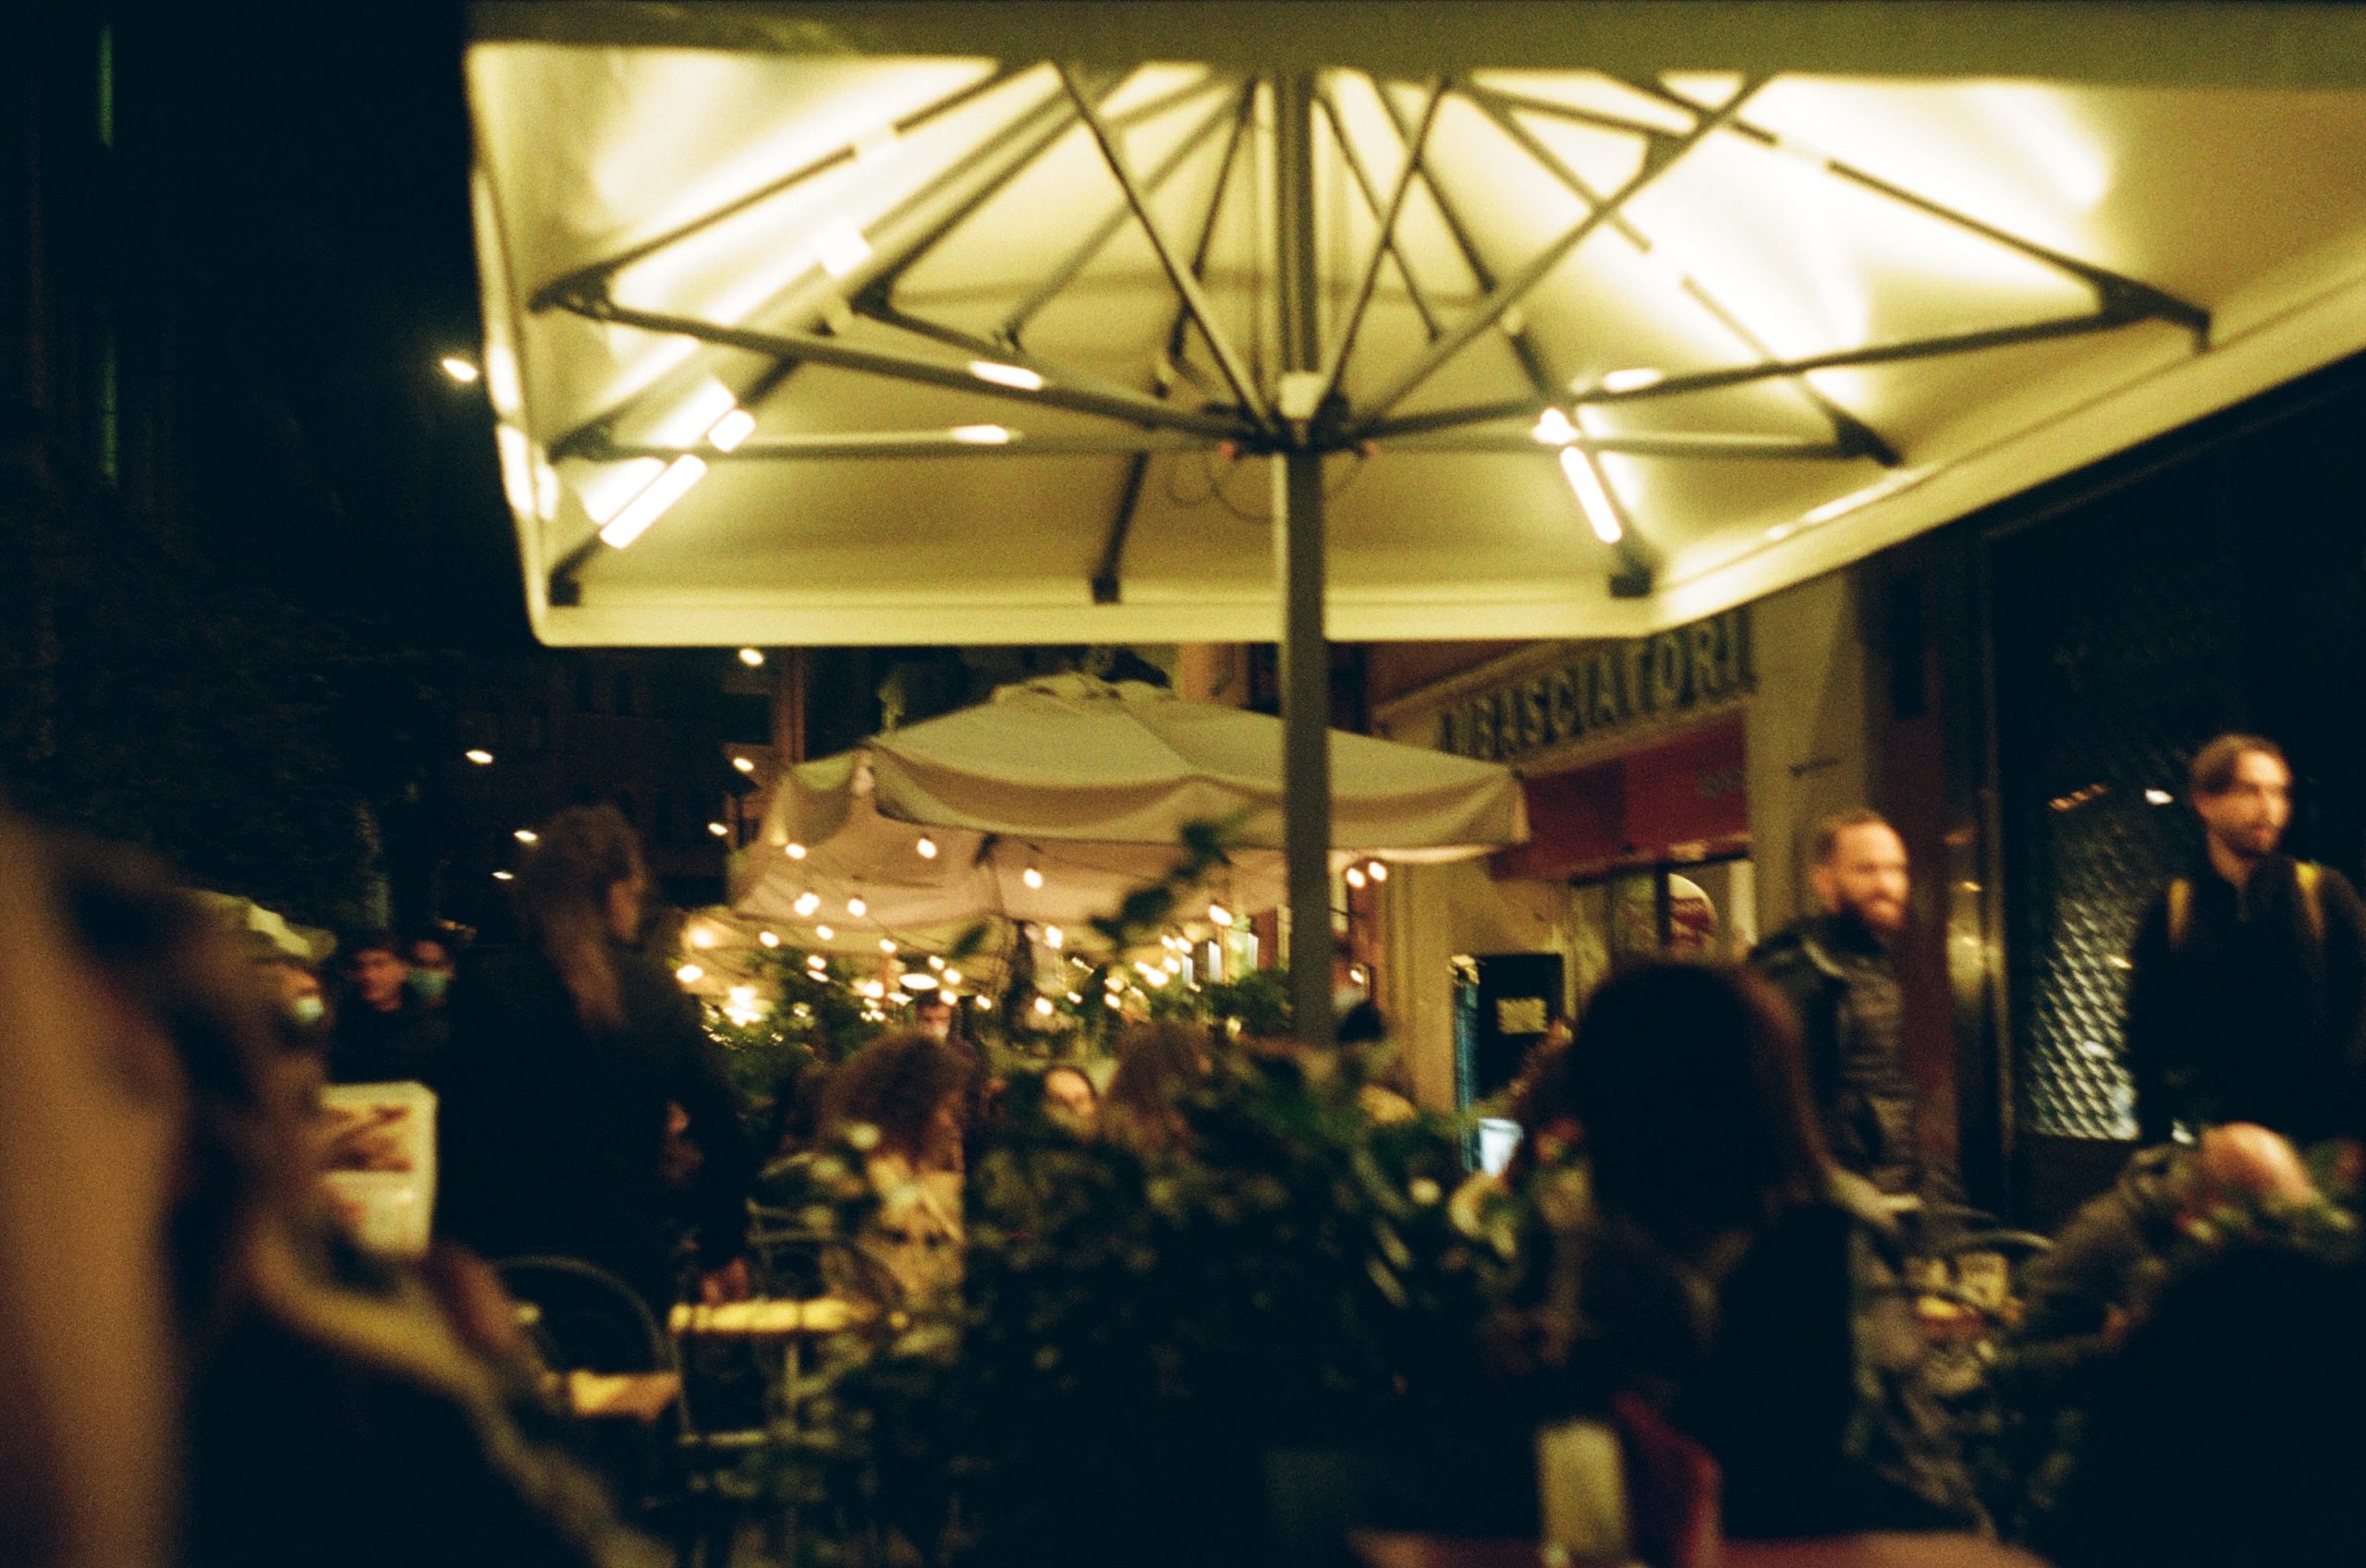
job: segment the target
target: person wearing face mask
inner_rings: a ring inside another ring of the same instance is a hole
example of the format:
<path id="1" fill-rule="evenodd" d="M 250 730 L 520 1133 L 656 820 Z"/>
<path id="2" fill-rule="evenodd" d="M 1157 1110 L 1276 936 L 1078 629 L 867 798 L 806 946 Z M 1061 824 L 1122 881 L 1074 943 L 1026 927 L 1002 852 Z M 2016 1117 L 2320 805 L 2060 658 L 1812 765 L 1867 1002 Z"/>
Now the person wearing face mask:
<path id="1" fill-rule="evenodd" d="M 441 1007 L 456 967 L 456 957 L 448 932 L 433 927 L 413 936 L 406 946 L 409 970 L 405 982 L 414 996 L 430 1010 Z"/>
<path id="2" fill-rule="evenodd" d="M 2126 1041 L 2144 1141 L 2157 1143 L 2226 1121 L 2255 1123 L 2303 1143 L 2354 1128 L 2366 1051 L 2366 906 L 2339 872 L 2279 853 L 2291 814 L 2291 770 L 2276 744 L 2261 736 L 2231 733 L 2210 741 L 2190 764 L 2189 798 L 2205 834 L 2206 866 L 2199 875 L 2176 880 L 2156 897 L 2142 918 L 2131 954 Z"/>
<path id="3" fill-rule="evenodd" d="M 1895 1203 L 1951 1192 L 1953 1183 L 1925 1154 L 1919 1138 L 1917 1096 L 1902 1051 L 1905 1015 L 1893 950 L 1906 925 L 1909 880 L 1906 848 L 1896 830 L 1877 813 L 1861 808 L 1828 818 L 1815 832 L 1810 877 L 1822 908 L 1764 941 L 1750 955 L 1750 964 L 1787 999 L 1800 1022 L 1811 1097 L 1835 1165 L 1869 1181 Z"/>

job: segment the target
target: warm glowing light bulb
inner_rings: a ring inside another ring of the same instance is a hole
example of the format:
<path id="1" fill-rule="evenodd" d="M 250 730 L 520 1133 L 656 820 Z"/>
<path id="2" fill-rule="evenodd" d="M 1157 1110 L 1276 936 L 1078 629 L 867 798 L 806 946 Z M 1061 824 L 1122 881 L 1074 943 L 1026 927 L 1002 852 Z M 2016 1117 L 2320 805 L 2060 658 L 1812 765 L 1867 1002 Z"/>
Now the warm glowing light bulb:
<path id="1" fill-rule="evenodd" d="M 784 846 L 784 852 L 791 860 L 801 860 L 807 857 L 808 852 L 807 846 L 800 843 L 792 842 Z"/>
<path id="2" fill-rule="evenodd" d="M 1064 948 L 1064 930 L 1055 924 L 1043 928 L 1043 938 L 1046 945 L 1055 951 Z"/>
<path id="3" fill-rule="evenodd" d="M 1029 889 L 1042 889 L 1044 880 L 1039 869 L 1032 866 L 1029 866 L 1022 871 L 1022 881 Z"/>
<path id="4" fill-rule="evenodd" d="M 492 873 L 494 880 L 504 881 L 509 881 L 514 880 L 514 873 L 502 869 Z"/>
<path id="5" fill-rule="evenodd" d="M 1362 869 L 1357 867 L 1349 867 L 1345 873 L 1345 879 L 1349 888 L 1361 889 L 1367 885 L 1368 879 Z"/>
<path id="6" fill-rule="evenodd" d="M 750 667 L 760 667 L 763 664 L 765 656 L 761 650 L 751 647 L 738 649 L 738 659 L 745 665 Z"/>
<path id="7" fill-rule="evenodd" d="M 930 955 L 927 960 L 929 967 L 933 970 L 942 971 L 946 967 L 945 960 L 941 956 Z"/>
<path id="8" fill-rule="evenodd" d="M 892 955 L 898 950 L 896 943 L 892 939 L 883 938 L 879 942 L 879 947 L 883 954 Z"/>
<path id="9" fill-rule="evenodd" d="M 814 927 L 814 933 L 817 939 L 823 941 L 829 941 L 835 938 L 835 929 L 827 924 L 821 924 Z"/>
<path id="10" fill-rule="evenodd" d="M 1047 1017 L 1053 1015 L 1055 1009 L 1054 1004 L 1048 997 L 1038 996 L 1033 1003 L 1033 1009 L 1038 1015 Z"/>
<path id="11" fill-rule="evenodd" d="M 729 830 L 726 824 L 720 821 L 710 821 L 707 825 L 707 830 L 711 835 L 718 837 L 727 837 Z"/>
<path id="12" fill-rule="evenodd" d="M 689 930 L 689 937 L 691 947 L 701 949 L 712 949 L 716 943 L 717 938 L 713 929 L 705 927 L 694 927 Z"/>
<path id="13" fill-rule="evenodd" d="M 774 931 L 766 930 L 760 932 L 759 939 L 760 944 L 768 949 L 777 948 L 780 944 L 780 939 Z"/>
<path id="14" fill-rule="evenodd" d="M 859 895 L 848 900 L 847 906 L 847 912 L 851 917 L 860 918 L 867 915 L 868 909 L 867 902 Z"/>
<path id="15" fill-rule="evenodd" d="M 923 859 L 933 859 L 936 857 L 940 848 L 933 838 L 923 835 L 917 841 L 916 847 L 917 852 Z"/>
<path id="16" fill-rule="evenodd" d="M 1531 432 L 1531 438 L 1543 444 L 1564 445 L 1578 438 L 1579 432 L 1565 412 L 1557 407 L 1548 407 L 1543 410 Z"/>
<path id="17" fill-rule="evenodd" d="M 695 982 L 703 978 L 705 971 L 696 963 L 685 963 L 675 971 L 677 979 L 686 985 Z"/>
<path id="18" fill-rule="evenodd" d="M 961 972 L 955 968 L 949 967 L 944 970 L 943 978 L 945 985 L 948 987 L 956 987 L 961 984 L 963 978 Z"/>
<path id="19" fill-rule="evenodd" d="M 1229 928 L 1233 923 L 1234 917 L 1231 912 L 1220 904 L 1213 903 L 1208 906 L 1207 917 L 1211 923 L 1220 928 Z"/>
<path id="20" fill-rule="evenodd" d="M 738 772 L 744 774 L 752 774 L 757 765 L 752 759 L 743 756 L 737 756 L 732 759 L 732 766 Z"/>
<path id="21" fill-rule="evenodd" d="M 481 378 L 481 371 L 474 362 L 457 356 L 445 356 L 439 361 L 441 369 L 456 383 L 470 384 L 476 383 Z"/>
<path id="22" fill-rule="evenodd" d="M 794 902 L 792 906 L 795 913 L 801 918 L 812 916 L 818 909 L 821 902 L 818 894 L 809 891 L 800 894 Z"/>
<path id="23" fill-rule="evenodd" d="M 472 748 L 464 752 L 465 760 L 475 765 L 483 766 L 491 765 L 495 760 L 494 754 L 482 748 Z"/>
<path id="24" fill-rule="evenodd" d="M 522 828 L 514 831 L 513 837 L 519 843 L 531 845 L 539 841 L 539 834 L 531 829 Z"/>
<path id="25" fill-rule="evenodd" d="M 1385 882 L 1389 874 L 1388 867 L 1384 863 L 1374 860 L 1368 865 L 1368 875 L 1373 882 Z"/>

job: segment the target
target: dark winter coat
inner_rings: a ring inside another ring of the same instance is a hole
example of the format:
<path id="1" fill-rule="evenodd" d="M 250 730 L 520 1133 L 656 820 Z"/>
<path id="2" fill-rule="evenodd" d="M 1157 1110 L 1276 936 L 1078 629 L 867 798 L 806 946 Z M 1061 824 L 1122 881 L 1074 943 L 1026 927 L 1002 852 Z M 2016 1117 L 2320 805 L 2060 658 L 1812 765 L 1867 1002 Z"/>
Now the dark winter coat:
<path id="1" fill-rule="evenodd" d="M 616 951 L 625 1020 L 622 1029 L 594 1034 L 581 1024 L 555 968 L 537 953 L 505 954 L 462 974 L 450 991 L 454 1041 L 439 1117 L 443 1154 L 438 1220 L 445 1233 L 492 1258 L 551 1253 L 588 1260 L 623 1277 L 662 1308 L 673 1299 L 675 1228 L 662 1165 L 669 1104 L 680 1104 L 690 1117 L 687 1136 L 701 1152 L 693 1197 L 701 1262 L 715 1268 L 742 1253 L 754 1160 L 714 1046 L 700 1027 L 695 1003 L 663 966 L 643 955 Z"/>
<path id="2" fill-rule="evenodd" d="M 2184 930 L 2172 945 L 2167 893 L 2157 897 L 2142 918 L 2134 945 L 2127 1018 L 2127 1055 L 2136 1086 L 2138 1121 L 2145 1142 L 2165 1142 L 2175 1121 L 2191 1125 L 2252 1121 L 2301 1142 L 2356 1133 L 2366 1043 L 2366 909 L 2348 881 L 2330 869 L 2320 871 L 2314 917 L 2309 911 L 2293 858 L 2276 855 L 2262 862 L 2243 889 L 2211 872 L 2189 880 L 2192 894 Z"/>
<path id="3" fill-rule="evenodd" d="M 1799 1018 L 1809 1088 L 1835 1162 L 1872 1182 L 1885 1194 L 1920 1194 L 1925 1186 L 1925 1165 L 1916 1127 L 1916 1093 L 1903 1057 L 1903 1001 L 1890 954 L 1858 920 L 1843 916 L 1823 916 L 1796 922 L 1758 945 L 1750 965 L 1785 994 Z"/>

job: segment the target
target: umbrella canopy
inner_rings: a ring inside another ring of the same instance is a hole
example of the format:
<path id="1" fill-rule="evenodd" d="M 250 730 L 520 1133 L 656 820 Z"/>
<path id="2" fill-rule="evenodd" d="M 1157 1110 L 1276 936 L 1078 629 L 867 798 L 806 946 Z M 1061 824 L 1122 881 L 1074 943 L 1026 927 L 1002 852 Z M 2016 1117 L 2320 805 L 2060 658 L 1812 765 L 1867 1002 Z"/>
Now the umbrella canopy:
<path id="1" fill-rule="evenodd" d="M 1342 638 L 1630 635 L 1693 618 L 1815 574 L 2366 345 L 2366 22 L 2344 6 L 1164 4 L 1121 5 L 485 5 L 468 55 L 490 388 L 538 633 L 553 643 L 1149 641 L 1274 638 L 1279 623 L 1264 452 L 1317 453 L 1328 502 L 1328 630 Z"/>
<path id="2" fill-rule="evenodd" d="M 1282 898 L 1282 723 L 1262 714 L 1182 700 L 1147 685 L 1062 676 L 1002 688 L 991 701 L 874 737 L 856 751 L 790 769 L 774 795 L 757 843 L 742 855 L 736 909 L 745 918 L 785 922 L 784 934 L 871 932 L 909 946 L 919 934 L 986 916 L 1066 928 L 1114 911 L 1128 893 L 1173 869 L 1189 823 L 1233 821 L 1238 847 L 1203 886 L 1206 899 L 1237 915 L 1270 907 Z M 1509 768 L 1335 731 L 1329 735 L 1335 853 L 1388 860 L 1456 859 L 1525 840 L 1524 796 Z"/>

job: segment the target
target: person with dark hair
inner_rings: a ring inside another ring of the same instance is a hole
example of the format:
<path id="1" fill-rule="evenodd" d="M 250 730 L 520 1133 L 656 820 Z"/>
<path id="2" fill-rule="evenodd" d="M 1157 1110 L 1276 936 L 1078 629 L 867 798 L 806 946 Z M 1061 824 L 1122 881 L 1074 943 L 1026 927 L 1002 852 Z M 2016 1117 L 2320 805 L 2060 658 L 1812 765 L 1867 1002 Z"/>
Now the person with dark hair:
<path id="1" fill-rule="evenodd" d="M 881 1202 L 859 1245 L 894 1281 L 907 1301 L 921 1300 L 957 1289 L 962 1277 L 963 1210 L 963 1147 L 966 1106 L 975 1066 L 964 1053 L 918 1028 L 886 1035 L 865 1045 L 834 1073 L 823 1100 L 823 1133 L 847 1139 L 863 1150 L 867 1174 Z"/>
<path id="2" fill-rule="evenodd" d="M 2135 1082 L 2137 1123 L 2148 1143 L 2226 1120 L 2257 1123 L 2302 1142 L 2357 1134 L 2366 1072 L 2366 907 L 2340 872 L 2283 855 L 2278 848 L 2290 818 L 2292 773 L 2279 748 L 2262 736 L 2231 733 L 2214 739 L 2196 755 L 2189 774 L 2189 801 L 2205 832 L 2206 870 L 2170 881 L 2143 915 L 2133 944 L 2126 1024 L 2127 1059 Z"/>
<path id="3" fill-rule="evenodd" d="M 1919 1132 L 1917 1097 L 1903 1050 L 1905 1011 L 1893 953 L 1907 922 L 1909 874 L 1904 841 L 1880 814 L 1860 808 L 1825 819 L 1812 835 L 1810 880 L 1822 909 L 1768 938 L 1750 954 L 1750 964 L 1787 999 L 1801 1022 L 1809 1088 L 1828 1150 L 1841 1167 L 1865 1178 L 1894 1200 L 1945 1196 L 1953 1192 L 1952 1176 L 1926 1156 Z"/>
<path id="4" fill-rule="evenodd" d="M 346 985 L 346 997 L 338 1009 L 329 1064 L 330 1076 L 336 1083 L 422 1082 L 433 1087 L 444 1059 L 448 1038 L 445 1021 L 408 986 L 409 968 L 400 939 L 386 931 L 365 931 L 348 938 L 338 956 Z"/>
<path id="5" fill-rule="evenodd" d="M 452 988 L 450 1008 L 455 1043 L 439 1117 L 444 1153 L 439 1224 L 489 1257 L 555 1253 L 592 1262 L 629 1282 L 662 1314 L 677 1296 L 665 1154 L 672 1107 L 679 1106 L 701 1156 L 690 1200 L 702 1295 L 719 1300 L 747 1294 L 746 1204 L 755 1171 L 735 1098 L 692 1000 L 659 963 L 628 946 L 641 923 L 646 875 L 631 828 L 613 807 L 573 808 L 551 819 L 520 865 L 515 890 L 531 946 L 472 967 Z"/>
<path id="6" fill-rule="evenodd" d="M 431 1010 L 442 1007 L 450 981 L 457 968 L 453 930 L 444 926 L 431 926 L 413 933 L 406 944 L 404 956 L 409 968 L 405 984 L 422 1004 Z"/>
<path id="7" fill-rule="evenodd" d="M 1602 986 L 1585 1010 L 1570 1049 L 1539 1084 L 1536 1115 L 1563 1116 L 1580 1129 L 1592 1212 L 1554 1236 L 1555 1291 L 1577 1331 L 1567 1355 L 1597 1400 L 1623 1393 L 1647 1399 L 1724 1466 L 1726 1529 L 1738 1538 L 1963 1526 L 1980 1517 L 1952 1433 L 1918 1374 L 1923 1354 L 1881 1217 L 1862 1185 L 1835 1176 L 1808 1098 L 1796 1027 L 1779 993 L 1746 970 L 1665 962 L 1633 967 Z"/>

